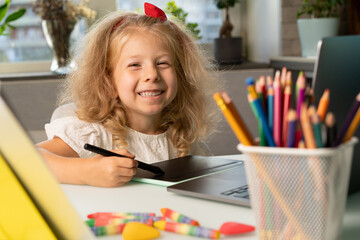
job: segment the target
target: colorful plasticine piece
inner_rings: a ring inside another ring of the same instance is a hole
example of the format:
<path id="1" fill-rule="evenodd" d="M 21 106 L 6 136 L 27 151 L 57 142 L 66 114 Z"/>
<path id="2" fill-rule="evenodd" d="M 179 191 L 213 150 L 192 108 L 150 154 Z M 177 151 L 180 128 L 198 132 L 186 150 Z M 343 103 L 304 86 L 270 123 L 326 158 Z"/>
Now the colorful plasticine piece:
<path id="1" fill-rule="evenodd" d="M 123 239 L 126 240 L 143 240 L 154 239 L 160 236 L 160 232 L 156 229 L 145 224 L 137 222 L 129 222 L 131 223 L 127 223 L 123 230 L 122 235 Z"/>
<path id="2" fill-rule="evenodd" d="M 110 235 L 121 234 L 122 233 L 124 228 L 126 224 L 121 224 L 117 225 L 110 225 L 98 227 L 90 227 L 91 231 L 97 236 L 105 236 Z"/>
<path id="3" fill-rule="evenodd" d="M 221 234 L 227 235 L 231 235 L 240 234 L 251 232 L 255 230 L 255 227 L 250 225 L 243 224 L 235 222 L 226 222 L 222 224 L 219 230 Z"/>
<path id="4" fill-rule="evenodd" d="M 135 218 L 131 219 L 115 218 L 98 218 L 94 219 L 90 219 L 85 221 L 86 224 L 91 227 L 98 227 L 110 225 L 115 225 L 124 224 L 130 222 L 138 222 L 146 224 L 150 226 L 152 226 L 152 225 L 154 221 L 152 218 Z"/>
<path id="5" fill-rule="evenodd" d="M 184 223 L 196 226 L 200 226 L 201 225 L 197 221 L 179 213 L 168 208 L 161 208 L 161 211 L 164 217 L 166 217 L 176 222 Z"/>
<path id="6" fill-rule="evenodd" d="M 154 216 L 157 214 L 153 213 L 135 213 L 117 212 L 98 212 L 90 214 L 87 216 L 89 219 L 96 218 L 121 218 L 138 217 Z"/>
<path id="7" fill-rule="evenodd" d="M 201 227 L 196 226 L 183 223 L 173 222 L 162 221 L 158 221 L 153 224 L 156 228 L 167 231 L 181 234 L 186 235 L 201 237 L 205 238 L 218 239 L 220 236 L 220 232 L 217 230 Z"/>

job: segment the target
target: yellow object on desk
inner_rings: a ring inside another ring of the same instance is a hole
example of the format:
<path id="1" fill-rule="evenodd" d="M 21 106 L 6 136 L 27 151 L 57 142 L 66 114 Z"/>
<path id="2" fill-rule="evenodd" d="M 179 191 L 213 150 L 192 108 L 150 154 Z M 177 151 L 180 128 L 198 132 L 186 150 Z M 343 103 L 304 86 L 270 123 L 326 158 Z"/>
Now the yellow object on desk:
<path id="1" fill-rule="evenodd" d="M 46 239 L 50 240 L 56 238 L 38 210 L 14 174 L 1 155 L 0 156 L 0 190 L 1 194 L 0 207 L 0 239 L 25 239 L 32 240 Z"/>

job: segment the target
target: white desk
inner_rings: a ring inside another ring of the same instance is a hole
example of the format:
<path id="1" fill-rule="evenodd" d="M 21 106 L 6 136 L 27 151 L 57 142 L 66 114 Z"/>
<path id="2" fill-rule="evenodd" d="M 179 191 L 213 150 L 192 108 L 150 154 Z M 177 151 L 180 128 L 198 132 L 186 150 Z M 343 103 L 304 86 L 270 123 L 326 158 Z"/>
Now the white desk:
<path id="1" fill-rule="evenodd" d="M 124 186 L 117 188 L 101 188 L 88 186 L 68 185 L 62 184 L 61 186 L 67 196 L 81 217 L 86 221 L 88 214 L 96 212 L 153 212 L 161 216 L 160 209 L 166 207 L 170 208 L 183 214 L 198 220 L 201 225 L 205 227 L 218 229 L 222 223 L 229 221 L 234 221 L 251 225 L 255 225 L 255 219 L 252 211 L 250 208 L 233 205 L 183 196 L 173 193 L 167 192 L 165 187 L 147 184 L 137 183 L 130 182 Z M 359 239 L 360 235 L 360 192 L 348 198 L 347 211 L 344 218 L 344 224 L 343 239 L 348 240 Z M 173 240 L 182 239 L 203 239 L 201 238 L 193 237 L 162 231 L 160 239 L 169 239 Z M 248 234 L 222 237 L 220 239 L 240 239 L 244 240 L 257 239 L 256 231 Z M 105 240 L 120 239 L 119 235 L 102 237 L 100 238 Z M 241 155 L 231 155 L 232 158 L 241 158 Z"/>

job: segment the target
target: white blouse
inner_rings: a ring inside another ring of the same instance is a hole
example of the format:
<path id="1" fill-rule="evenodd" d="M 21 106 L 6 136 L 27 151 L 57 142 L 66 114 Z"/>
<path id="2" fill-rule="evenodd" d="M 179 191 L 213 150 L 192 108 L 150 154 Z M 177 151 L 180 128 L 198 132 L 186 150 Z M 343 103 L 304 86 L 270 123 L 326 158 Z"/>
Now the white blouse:
<path id="1" fill-rule="evenodd" d="M 72 148 L 82 158 L 88 158 L 93 156 L 96 154 L 84 149 L 84 145 L 87 143 L 109 150 L 116 148 L 112 140 L 112 135 L 102 124 L 96 123 L 91 123 L 80 120 L 76 115 L 75 110 L 75 104 L 67 104 L 57 108 L 53 114 L 50 123 L 45 125 L 45 129 L 48 139 L 52 139 L 56 136 L 60 138 Z M 148 163 L 152 163 L 170 159 L 177 157 L 177 151 L 171 142 L 167 137 L 166 132 L 156 135 L 150 135 L 141 133 L 129 128 L 127 137 L 128 147 L 128 151 L 135 155 L 135 159 Z M 212 155 L 206 144 L 202 142 L 198 142 L 193 145 L 190 154 L 195 155 Z"/>

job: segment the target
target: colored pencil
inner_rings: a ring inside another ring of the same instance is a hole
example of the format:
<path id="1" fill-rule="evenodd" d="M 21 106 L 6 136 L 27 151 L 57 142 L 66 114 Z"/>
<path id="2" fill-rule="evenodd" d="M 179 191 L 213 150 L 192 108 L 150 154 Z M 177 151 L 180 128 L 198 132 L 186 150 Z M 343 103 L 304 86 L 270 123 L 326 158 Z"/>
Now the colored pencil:
<path id="1" fill-rule="evenodd" d="M 317 114 L 319 115 L 321 123 L 322 122 L 323 122 L 325 118 L 326 113 L 328 108 L 330 95 L 330 90 L 326 88 L 319 102 L 317 110 Z"/>
<path id="2" fill-rule="evenodd" d="M 282 91 L 280 80 L 280 73 L 281 72 L 277 71 L 274 78 L 273 88 L 274 90 L 274 111 L 273 115 L 274 115 L 273 135 L 276 146 L 281 147 L 282 145 L 282 94 L 283 96 Z"/>
<path id="3" fill-rule="evenodd" d="M 267 105 L 265 105 L 263 100 L 264 96 L 263 98 L 264 95 L 263 94 L 262 87 L 259 80 L 258 79 L 255 83 L 255 89 L 258 97 L 265 113 L 266 113 L 266 109 Z"/>
<path id="4" fill-rule="evenodd" d="M 252 145 L 252 140 L 247 138 L 247 137 L 244 130 L 238 123 L 235 117 L 230 110 L 226 104 L 221 96 L 221 94 L 217 92 L 213 94 L 213 97 L 216 102 L 222 111 L 222 112 L 224 116 L 228 122 L 234 133 L 238 139 L 243 145 L 250 146 Z"/>
<path id="5" fill-rule="evenodd" d="M 273 132 L 273 124 L 274 118 L 273 114 L 274 104 L 274 94 L 273 87 L 272 85 L 268 87 L 267 97 L 268 99 L 267 103 L 268 105 L 268 120 L 270 131 Z"/>
<path id="6" fill-rule="evenodd" d="M 305 79 L 302 75 L 299 79 L 298 85 L 297 102 L 297 117 L 300 118 L 301 118 L 301 114 L 302 104 L 304 102 L 305 92 L 306 84 Z"/>
<path id="7" fill-rule="evenodd" d="M 260 84 L 259 80 L 255 82 L 255 89 L 265 114 L 266 114 L 266 110 L 267 106 L 265 105 L 264 104 L 263 97 L 263 93 L 262 88 Z M 266 141 L 265 135 L 261 124 L 261 121 L 258 117 L 258 125 L 260 141 L 260 146 L 267 146 Z M 255 104 L 253 103 L 252 104 L 255 108 Z"/>
<path id="8" fill-rule="evenodd" d="M 282 117 L 283 115 L 282 124 L 283 122 L 282 131 L 282 140 L 283 146 L 286 146 L 287 140 L 287 130 L 288 120 L 287 122 L 288 112 L 290 107 L 291 95 L 291 87 L 288 85 L 286 85 L 284 91 L 283 108 L 283 112 Z"/>
<path id="9" fill-rule="evenodd" d="M 337 134 L 337 128 L 334 114 L 332 112 L 328 112 L 326 115 L 325 119 L 326 131 L 326 140 L 325 147 L 331 147 L 336 138 Z"/>
<path id="10" fill-rule="evenodd" d="M 267 88 L 272 87 L 273 87 L 273 81 L 272 77 L 268 75 L 266 78 L 266 86 Z"/>
<path id="11" fill-rule="evenodd" d="M 284 90 L 286 83 L 286 79 L 287 69 L 286 67 L 282 67 L 280 78 L 280 82 L 282 90 Z"/>
<path id="12" fill-rule="evenodd" d="M 262 127 L 261 120 L 258 115 L 258 113 L 256 109 L 254 101 L 253 102 L 250 94 L 248 94 L 247 97 L 248 97 L 248 101 L 254 114 L 256 119 L 258 123 L 258 130 L 260 141 L 260 146 L 266 146 L 266 140 L 264 132 Z"/>
<path id="13" fill-rule="evenodd" d="M 296 130 L 297 122 L 296 111 L 292 109 L 289 109 L 288 113 L 287 122 L 288 122 L 287 133 L 288 134 L 287 137 L 286 147 L 295 147 Z"/>
<path id="14" fill-rule="evenodd" d="M 259 80 L 258 81 L 259 87 L 262 94 L 262 99 L 265 113 L 267 113 L 267 91 L 265 82 L 265 78 L 264 76 L 260 76 Z"/>
<path id="15" fill-rule="evenodd" d="M 292 87 L 292 72 L 291 71 L 287 71 L 286 75 L 286 79 L 285 86 L 289 86 Z"/>
<path id="16" fill-rule="evenodd" d="M 241 129 L 242 129 L 246 137 L 250 142 L 251 145 L 255 145 L 254 139 L 245 123 L 242 118 L 238 111 L 236 109 L 235 105 L 234 105 L 232 100 L 229 96 L 225 91 L 222 91 L 221 93 L 221 97 L 222 97 L 225 103 L 228 107 L 232 113 Z"/>
<path id="17" fill-rule="evenodd" d="M 306 148 L 307 148 L 311 149 L 316 148 L 316 144 L 313 131 L 312 125 L 310 121 L 310 119 L 308 115 L 307 110 L 305 103 L 304 102 L 301 106 L 301 109 L 300 114 L 301 112 L 300 120 L 303 133 L 305 141 Z"/>
<path id="18" fill-rule="evenodd" d="M 300 147 L 298 146 L 299 142 L 304 140 L 303 137 L 303 133 L 302 133 L 300 120 L 298 119 L 296 128 L 295 139 L 295 147 Z"/>
<path id="19" fill-rule="evenodd" d="M 315 110 L 314 106 L 313 106 L 308 110 L 313 109 L 311 114 L 310 112 L 310 115 L 313 128 L 314 135 L 316 143 L 317 148 L 322 148 L 324 144 L 323 145 L 322 136 L 321 127 L 320 118 L 316 111 Z"/>
<path id="20" fill-rule="evenodd" d="M 258 113 L 259 119 L 261 119 L 262 126 L 266 139 L 268 145 L 272 147 L 276 146 L 268 125 L 267 118 L 264 112 L 260 102 L 258 98 L 255 90 L 254 81 L 252 78 L 249 78 L 245 81 L 247 82 L 248 90 L 249 93 L 251 97 L 250 101 L 253 102 L 254 102 L 257 113 Z"/>
<path id="21" fill-rule="evenodd" d="M 308 107 L 312 105 L 314 105 L 315 98 L 314 97 L 314 92 L 312 88 L 308 86 L 307 86 L 305 90 L 305 95 L 304 100 L 306 104 L 307 108 Z"/>
<path id="22" fill-rule="evenodd" d="M 300 71 L 297 78 L 295 88 L 295 101 L 297 104 L 298 98 L 299 84 L 300 80 L 303 76 L 303 72 L 301 71 Z"/>
<path id="23" fill-rule="evenodd" d="M 344 139 L 346 133 L 350 125 L 353 120 L 355 115 L 359 108 L 360 104 L 360 93 L 358 93 L 353 104 L 348 113 L 345 121 L 334 143 L 333 142 L 333 147 L 335 147 L 342 143 Z"/>
<path id="24" fill-rule="evenodd" d="M 344 142 L 348 141 L 354 134 L 359 124 L 360 118 L 360 108 L 359 108 L 354 118 L 353 119 L 353 120 L 350 125 L 344 138 Z"/>
<path id="25" fill-rule="evenodd" d="M 301 139 L 298 143 L 298 148 L 303 149 L 305 148 L 305 142 L 302 140 Z"/>

